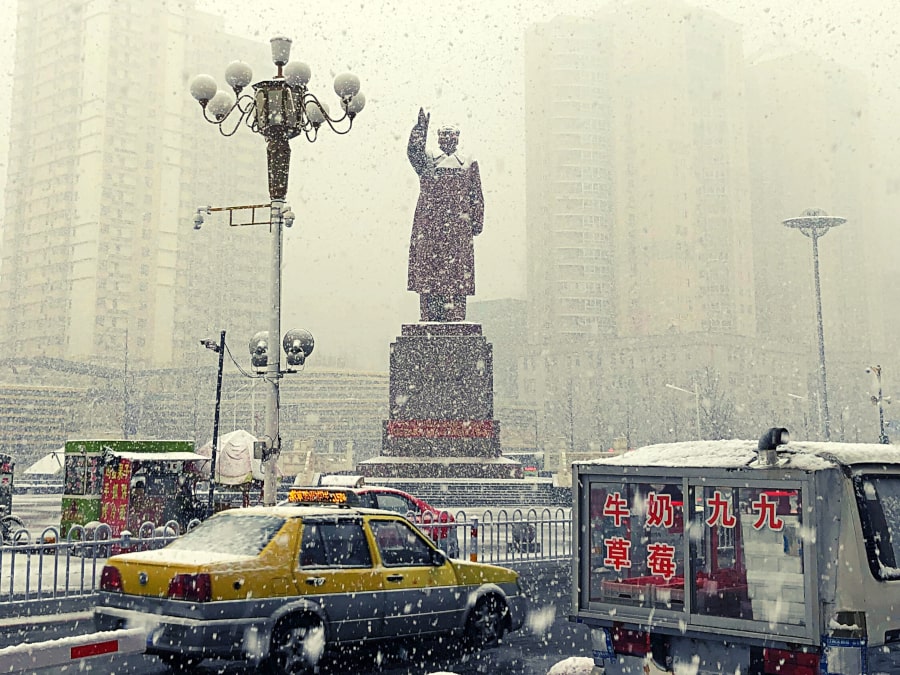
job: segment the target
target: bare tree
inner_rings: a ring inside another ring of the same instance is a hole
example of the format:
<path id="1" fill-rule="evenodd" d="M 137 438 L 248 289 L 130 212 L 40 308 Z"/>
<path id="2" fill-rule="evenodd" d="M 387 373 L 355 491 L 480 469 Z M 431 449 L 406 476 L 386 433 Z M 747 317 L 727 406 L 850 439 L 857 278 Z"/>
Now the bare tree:
<path id="1" fill-rule="evenodd" d="M 701 424 L 705 432 L 704 437 L 713 440 L 732 438 L 734 433 L 735 404 L 731 398 L 726 395 L 723 389 L 719 373 L 713 369 L 707 367 L 694 379 L 699 392 Z"/>

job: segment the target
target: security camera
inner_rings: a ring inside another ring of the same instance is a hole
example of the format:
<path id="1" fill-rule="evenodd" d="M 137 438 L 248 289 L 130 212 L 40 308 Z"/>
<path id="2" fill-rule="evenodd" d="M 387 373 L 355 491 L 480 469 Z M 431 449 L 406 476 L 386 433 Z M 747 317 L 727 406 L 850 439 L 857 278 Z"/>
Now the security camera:
<path id="1" fill-rule="evenodd" d="M 204 218 L 199 212 L 194 215 L 193 221 L 194 225 L 193 226 L 195 230 L 199 230 L 204 222 Z"/>
<path id="2" fill-rule="evenodd" d="M 284 224 L 285 227 L 290 228 L 293 224 L 295 219 L 295 215 L 293 211 L 288 207 L 288 209 L 284 211 L 282 215 Z"/>

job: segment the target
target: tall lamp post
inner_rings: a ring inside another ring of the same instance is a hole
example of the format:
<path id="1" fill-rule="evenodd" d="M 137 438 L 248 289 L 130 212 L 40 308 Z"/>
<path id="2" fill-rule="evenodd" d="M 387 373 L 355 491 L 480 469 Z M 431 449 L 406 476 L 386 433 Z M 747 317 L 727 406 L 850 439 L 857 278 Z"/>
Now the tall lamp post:
<path id="1" fill-rule="evenodd" d="M 699 387 L 697 387 L 693 390 L 689 390 L 670 384 L 666 383 L 665 387 L 688 394 L 694 395 L 695 399 L 695 423 L 697 440 L 701 440 L 700 421 L 700 408 Z"/>
<path id="2" fill-rule="evenodd" d="M 210 474 L 208 500 L 208 517 L 214 513 L 214 488 L 216 476 L 216 465 L 218 449 L 221 391 L 222 386 L 226 331 L 222 330 L 220 334 L 220 339 L 218 345 L 211 339 L 200 340 L 200 344 L 208 349 L 218 353 L 218 364 L 214 419 L 213 434 L 211 451 Z"/>
<path id="3" fill-rule="evenodd" d="M 821 404 L 824 436 L 824 441 L 830 441 L 830 419 L 828 405 L 826 369 L 821 296 L 818 249 L 818 240 L 822 237 L 832 228 L 845 223 L 845 218 L 828 216 L 824 211 L 817 209 L 807 209 L 800 217 L 784 220 L 782 225 L 798 230 L 812 241 L 816 310 L 816 318 L 818 343 L 821 396 L 819 400 Z"/>
<path id="4" fill-rule="evenodd" d="M 880 364 L 866 368 L 866 372 L 875 375 L 877 386 L 877 396 L 873 395 L 871 398 L 872 403 L 878 405 L 879 415 L 879 443 L 884 444 L 890 444 L 890 440 L 885 433 L 883 402 L 891 403 L 890 397 L 884 397 L 882 387 L 881 368 Z"/>
<path id="5" fill-rule="evenodd" d="M 233 135 L 242 123 L 266 139 L 270 206 L 271 254 L 272 264 L 270 271 L 271 311 L 268 334 L 274 343 L 280 337 L 281 271 L 283 226 L 286 219 L 293 220 L 293 214 L 285 211 L 285 200 L 288 184 L 290 157 L 290 140 L 302 134 L 312 143 L 316 140 L 319 128 L 325 124 L 338 134 L 349 133 L 355 117 L 365 106 L 365 97 L 359 90 L 359 78 L 349 73 L 339 74 L 333 82 L 344 114 L 332 118 L 328 107 L 307 89 L 312 70 L 304 63 L 289 60 L 292 40 L 285 37 L 271 38 L 272 58 L 278 72 L 274 78 L 253 83 L 253 96 L 241 92 L 252 81 L 252 71 L 246 63 L 237 60 L 226 67 L 225 77 L 233 92 L 219 90 L 214 79 L 208 75 L 198 75 L 191 81 L 190 92 L 202 107 L 204 118 L 217 126 L 224 137 Z M 266 400 L 263 503 L 272 506 L 276 498 L 276 460 L 281 448 L 279 425 L 279 384 L 281 375 L 279 350 L 268 349 L 265 377 L 269 385 Z M 195 228 L 204 221 L 199 209 L 195 219 Z"/>

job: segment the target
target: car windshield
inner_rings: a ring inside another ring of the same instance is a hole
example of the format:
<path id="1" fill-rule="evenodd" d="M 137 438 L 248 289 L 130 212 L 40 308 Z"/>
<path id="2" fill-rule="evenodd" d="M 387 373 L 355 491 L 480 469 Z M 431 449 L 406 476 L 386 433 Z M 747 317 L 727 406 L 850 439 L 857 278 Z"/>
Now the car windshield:
<path id="1" fill-rule="evenodd" d="M 857 479 L 857 494 L 870 568 L 875 577 L 884 580 L 900 580 L 900 476 L 866 475 Z"/>
<path id="2" fill-rule="evenodd" d="M 224 513 L 213 517 L 168 545 L 170 549 L 241 555 L 258 555 L 285 523 L 285 519 L 269 515 L 235 516 Z"/>

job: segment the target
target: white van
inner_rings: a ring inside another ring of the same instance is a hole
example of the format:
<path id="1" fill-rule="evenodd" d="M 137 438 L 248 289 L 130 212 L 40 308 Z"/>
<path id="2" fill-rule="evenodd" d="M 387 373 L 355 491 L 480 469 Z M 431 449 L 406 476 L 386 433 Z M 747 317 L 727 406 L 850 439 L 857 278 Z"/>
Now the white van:
<path id="1" fill-rule="evenodd" d="M 890 445 L 804 442 L 788 443 L 787 429 L 772 428 L 758 441 L 701 441 L 647 446 L 618 456 L 573 464 L 574 507 L 573 620 L 591 627 L 595 674 L 688 673 L 692 675 L 856 675 L 900 672 L 900 449 Z"/>

